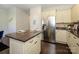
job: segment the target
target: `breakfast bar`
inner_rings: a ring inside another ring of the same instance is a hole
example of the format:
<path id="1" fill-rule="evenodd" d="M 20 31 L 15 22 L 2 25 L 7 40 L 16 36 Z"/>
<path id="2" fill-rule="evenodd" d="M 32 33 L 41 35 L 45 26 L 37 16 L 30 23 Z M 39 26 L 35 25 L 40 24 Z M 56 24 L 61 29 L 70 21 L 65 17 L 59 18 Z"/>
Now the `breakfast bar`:
<path id="1" fill-rule="evenodd" d="M 19 32 L 8 34 L 5 36 L 9 38 L 10 44 L 10 54 L 34 54 L 38 53 L 39 54 L 41 50 L 41 44 L 42 36 L 42 32 L 40 31 L 28 31 L 24 32 Z"/>

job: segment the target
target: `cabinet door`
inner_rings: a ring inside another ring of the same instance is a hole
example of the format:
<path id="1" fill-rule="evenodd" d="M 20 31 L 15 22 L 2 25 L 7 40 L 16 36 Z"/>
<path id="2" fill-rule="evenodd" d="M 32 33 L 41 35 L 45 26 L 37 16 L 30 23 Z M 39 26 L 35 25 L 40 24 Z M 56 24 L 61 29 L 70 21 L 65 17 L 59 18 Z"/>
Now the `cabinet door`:
<path id="1" fill-rule="evenodd" d="M 32 44 L 27 44 L 27 42 L 25 43 L 24 48 L 24 53 L 35 54 L 40 53 L 41 49 L 41 38 L 40 34 L 31 39 L 32 41 L 33 42 L 29 42 Z M 28 46 L 27 47 L 27 45 L 28 45 Z"/>
<path id="2" fill-rule="evenodd" d="M 66 32 L 65 30 L 56 30 L 56 42 L 61 43 L 62 43 L 66 44 L 67 42 L 66 35 L 67 37 Z"/>
<path id="3" fill-rule="evenodd" d="M 79 54 L 79 38 L 75 36 L 74 43 L 75 41 L 75 53 Z"/>
<path id="4" fill-rule="evenodd" d="M 57 10 L 56 15 L 56 23 L 66 22 L 70 22 L 71 20 L 71 13 L 70 9 L 65 9 L 67 10 Z"/>
<path id="5" fill-rule="evenodd" d="M 34 39 L 36 40 L 33 42 L 32 48 L 33 46 L 32 50 L 34 54 L 37 54 L 41 52 L 41 34 L 37 35 Z"/>
<path id="6" fill-rule="evenodd" d="M 73 34 L 70 40 L 71 42 L 71 49 L 72 53 L 76 53 L 76 45 Z"/>
<path id="7" fill-rule="evenodd" d="M 76 49 L 76 53 L 79 54 L 79 42 L 77 43 L 75 44 L 77 44 Z"/>
<path id="8" fill-rule="evenodd" d="M 72 33 L 68 33 L 68 37 L 67 35 L 68 39 L 67 37 L 67 43 L 72 53 L 77 54 L 75 53 L 79 53 L 79 38 L 78 38 L 74 35 Z"/>
<path id="9" fill-rule="evenodd" d="M 34 43 L 37 39 L 35 37 L 33 38 L 28 41 L 24 43 L 24 45 L 23 50 L 24 48 L 23 53 L 26 54 L 33 54 L 35 52 L 33 50 L 34 46 L 33 48 Z"/>
<path id="10" fill-rule="evenodd" d="M 38 38 L 37 41 L 35 41 L 32 47 L 33 47 L 31 51 L 34 53 L 32 54 L 39 54 L 41 51 L 41 42 Z"/>
<path id="11" fill-rule="evenodd" d="M 10 54 L 22 54 L 23 52 L 23 45 L 24 43 L 20 41 L 10 38 L 9 37 L 10 43 Z"/>
<path id="12" fill-rule="evenodd" d="M 71 42 L 70 39 L 71 38 L 70 33 L 71 32 L 67 32 L 67 43 L 70 49 Z"/>
<path id="13" fill-rule="evenodd" d="M 75 54 L 79 52 L 77 52 L 77 46 L 78 48 L 77 43 L 78 41 L 76 36 L 72 34 L 71 35 L 70 42 L 70 46 L 71 52 Z"/>

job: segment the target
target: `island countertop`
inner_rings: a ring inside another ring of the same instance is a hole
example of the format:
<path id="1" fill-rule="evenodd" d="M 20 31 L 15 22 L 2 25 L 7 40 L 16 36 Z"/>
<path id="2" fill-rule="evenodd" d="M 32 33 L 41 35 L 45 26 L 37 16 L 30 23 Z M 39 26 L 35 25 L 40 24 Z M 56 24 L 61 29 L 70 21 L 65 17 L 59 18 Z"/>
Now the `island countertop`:
<path id="1" fill-rule="evenodd" d="M 18 32 L 5 35 L 6 37 L 18 40 L 24 42 L 25 42 L 38 35 L 43 32 L 39 31 L 27 31 L 25 32 Z"/>

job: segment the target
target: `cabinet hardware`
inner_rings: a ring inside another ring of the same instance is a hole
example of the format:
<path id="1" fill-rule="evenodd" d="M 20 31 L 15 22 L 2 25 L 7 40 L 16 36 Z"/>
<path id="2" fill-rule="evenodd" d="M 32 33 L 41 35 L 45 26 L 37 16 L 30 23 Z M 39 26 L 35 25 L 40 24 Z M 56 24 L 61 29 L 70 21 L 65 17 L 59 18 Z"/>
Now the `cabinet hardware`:
<path id="1" fill-rule="evenodd" d="M 36 44 L 38 42 L 36 41 L 34 44 Z"/>
<path id="2" fill-rule="evenodd" d="M 79 46 L 78 42 L 77 45 Z"/>
<path id="3" fill-rule="evenodd" d="M 76 39 L 76 37 L 72 37 L 75 39 Z"/>

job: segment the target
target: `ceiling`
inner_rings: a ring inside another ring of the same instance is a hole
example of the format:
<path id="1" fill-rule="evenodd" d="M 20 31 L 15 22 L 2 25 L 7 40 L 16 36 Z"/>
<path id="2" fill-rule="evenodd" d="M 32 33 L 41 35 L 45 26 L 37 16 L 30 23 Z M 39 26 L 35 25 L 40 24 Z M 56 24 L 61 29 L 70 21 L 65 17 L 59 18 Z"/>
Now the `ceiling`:
<path id="1" fill-rule="evenodd" d="M 0 4 L 0 9 L 8 9 L 14 7 L 20 8 L 24 10 L 26 10 L 30 8 L 32 8 L 38 6 L 42 6 L 44 8 L 50 8 L 48 7 L 57 8 L 62 8 L 60 7 L 65 8 L 70 8 L 75 4 Z"/>

